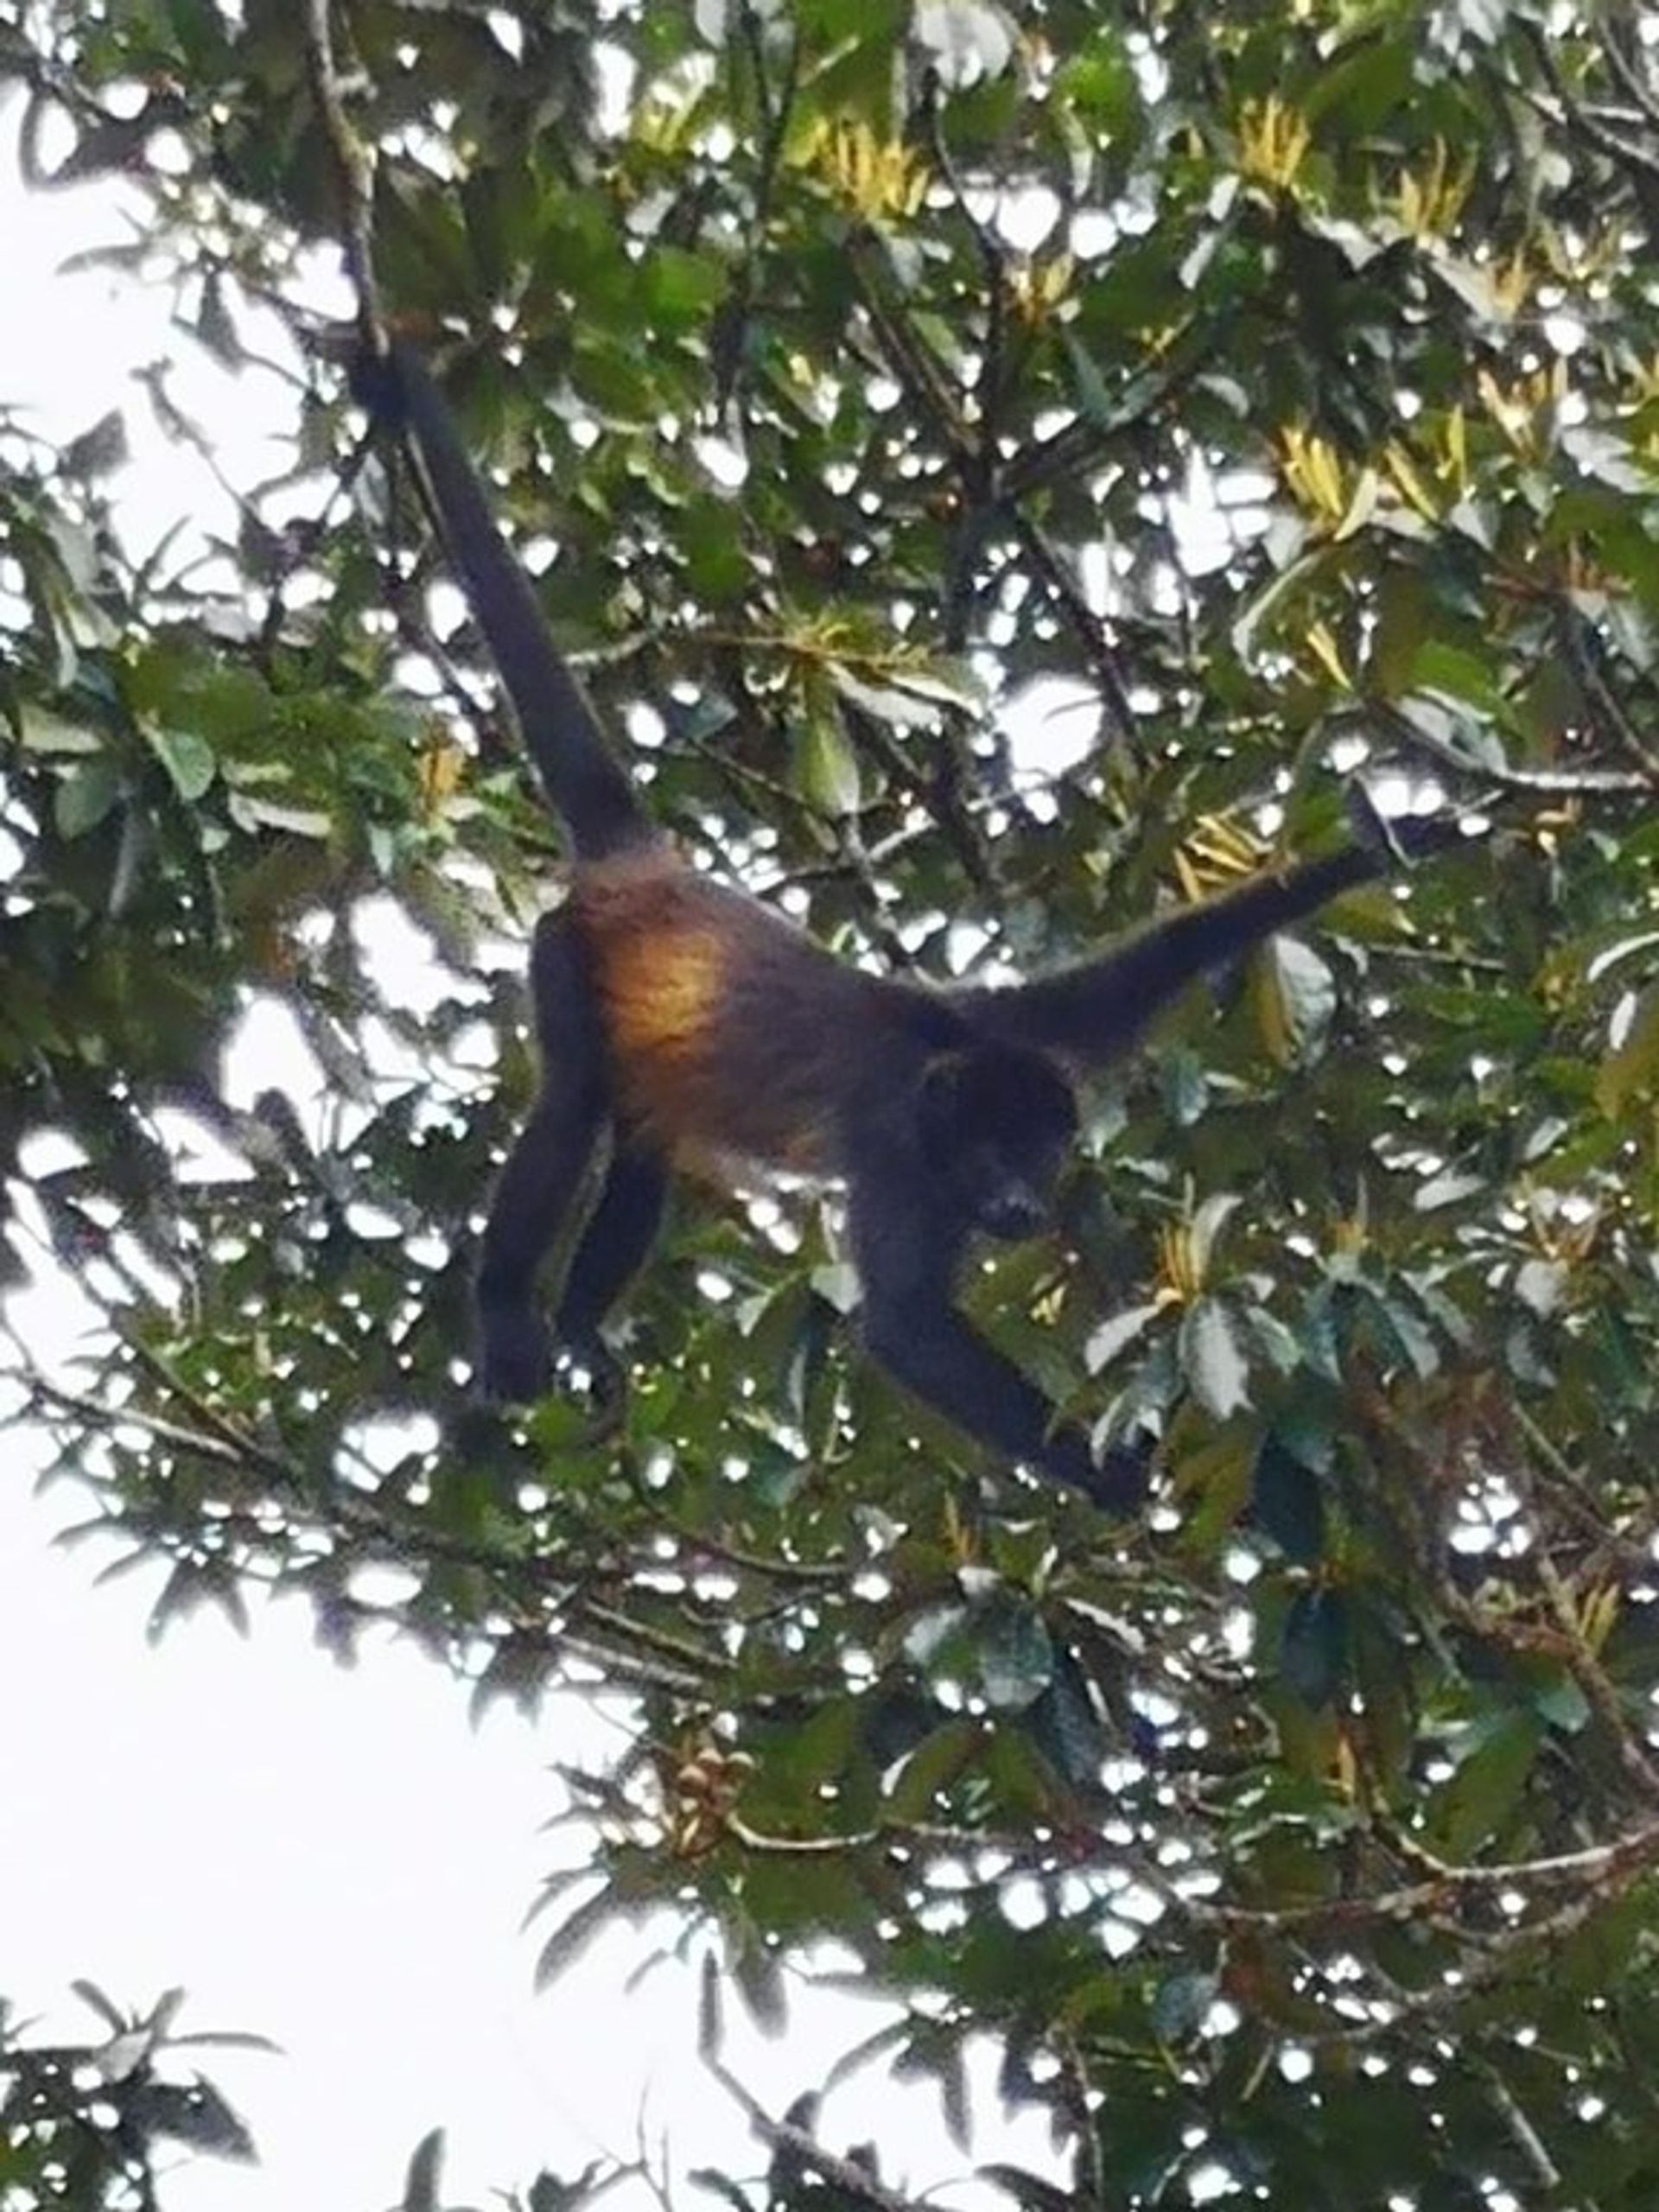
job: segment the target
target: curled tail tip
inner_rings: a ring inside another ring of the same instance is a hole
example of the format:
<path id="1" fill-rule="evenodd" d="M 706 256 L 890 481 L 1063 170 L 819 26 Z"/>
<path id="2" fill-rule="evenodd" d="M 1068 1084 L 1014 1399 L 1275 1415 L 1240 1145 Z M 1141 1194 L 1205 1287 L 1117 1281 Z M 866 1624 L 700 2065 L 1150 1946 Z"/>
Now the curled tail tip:
<path id="1" fill-rule="evenodd" d="M 1344 809 L 1349 829 L 1357 844 L 1376 862 L 1379 869 L 1392 868 L 1404 861 L 1394 825 L 1380 809 L 1368 785 L 1357 776 L 1347 785 L 1343 794 Z"/>
<path id="2" fill-rule="evenodd" d="M 1429 814 L 1402 813 L 1393 817 L 1383 814 L 1364 781 L 1356 778 L 1344 792 L 1344 806 L 1351 835 L 1379 874 L 1410 867 L 1470 841 L 1461 810 L 1440 810 Z"/>
<path id="3" fill-rule="evenodd" d="M 353 397 L 373 417 L 401 429 L 416 412 L 420 388 L 429 378 L 420 343 L 394 327 L 360 339 L 353 352 L 347 370 L 348 385 Z"/>
<path id="4" fill-rule="evenodd" d="M 347 369 L 348 387 L 354 400 L 375 420 L 399 428 L 407 417 L 408 408 L 403 363 L 396 340 L 389 340 L 385 349 L 365 342 L 355 349 Z"/>
<path id="5" fill-rule="evenodd" d="M 1396 817 L 1384 814 L 1367 785 L 1357 778 L 1348 785 L 1344 796 L 1344 810 L 1353 842 L 1369 861 L 1373 874 L 1380 876 L 1410 866 L 1433 847 L 1425 842 L 1423 834 L 1429 825 L 1423 820 L 1403 815 Z"/>

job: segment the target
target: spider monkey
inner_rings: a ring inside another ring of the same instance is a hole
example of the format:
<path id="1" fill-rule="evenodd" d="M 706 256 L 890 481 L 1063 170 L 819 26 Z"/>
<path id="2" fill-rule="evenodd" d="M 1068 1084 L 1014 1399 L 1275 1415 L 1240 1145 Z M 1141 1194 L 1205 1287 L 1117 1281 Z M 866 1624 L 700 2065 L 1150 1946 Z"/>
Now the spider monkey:
<path id="1" fill-rule="evenodd" d="M 373 413 L 411 435 L 423 493 L 499 670 L 531 757 L 574 851 L 569 896 L 535 931 L 530 975 L 542 1072 L 540 1096 L 502 1171 L 487 1217 L 475 1286 L 480 1387 L 499 1402 L 532 1401 L 547 1388 L 556 1343 L 600 1375 L 614 1370 L 599 1332 L 658 1238 L 670 1171 L 687 1167 L 725 1180 L 751 1164 L 844 1181 L 851 1254 L 862 1285 L 864 1347 L 894 1380 L 977 1442 L 1118 1514 L 1133 1513 L 1146 1492 L 1146 1450 L 1118 1445 L 1097 1464 L 1087 1435 L 954 1310 L 953 1277 L 970 1235 L 1025 1240 L 1051 1221 L 1057 1182 L 1079 1124 L 1071 1073 L 1115 1060 L 1183 986 L 1390 867 L 1404 831 L 1414 852 L 1452 841 L 1452 823 L 1382 825 L 1356 810 L 1357 838 L 1327 856 L 1273 868 L 1211 899 L 1155 919 L 1058 973 L 1010 987 L 939 988 L 864 973 L 841 963 L 759 901 L 701 875 L 652 823 L 543 622 L 531 586 L 495 523 L 480 480 L 421 359 L 398 340 L 359 365 L 355 386 Z M 567 1224 L 607 1130 L 611 1159 L 546 1323 L 537 1292 L 543 1261 Z"/>

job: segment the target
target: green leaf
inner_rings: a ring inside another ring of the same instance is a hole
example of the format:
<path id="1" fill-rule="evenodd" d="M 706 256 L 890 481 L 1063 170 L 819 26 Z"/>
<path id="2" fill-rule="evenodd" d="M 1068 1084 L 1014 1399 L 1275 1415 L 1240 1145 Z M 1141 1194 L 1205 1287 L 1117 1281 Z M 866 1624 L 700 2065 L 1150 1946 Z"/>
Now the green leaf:
<path id="1" fill-rule="evenodd" d="M 1206 1198 L 1194 1210 L 1188 1228 L 1188 1239 L 1194 1268 L 1200 1279 L 1210 1275 L 1222 1233 L 1242 1204 L 1237 1193 L 1221 1192 Z"/>
<path id="2" fill-rule="evenodd" d="M 730 1972 L 752 2021 L 766 2035 L 781 2034 L 788 2021 L 787 1987 L 779 1955 L 760 1937 L 751 1935 L 734 1947 L 730 1961 Z"/>
<path id="3" fill-rule="evenodd" d="M 1109 140 L 1140 131 L 1141 118 L 1141 103 L 1134 65 L 1119 28 L 1114 24 L 1092 25 L 1056 70 L 1053 90 L 1055 98 L 1067 104 L 1092 130 Z"/>
<path id="4" fill-rule="evenodd" d="M 901 734 L 933 726 L 938 712 L 918 673 L 918 681 L 892 680 L 879 683 L 855 674 L 839 663 L 831 663 L 828 671 L 833 687 L 855 708 Z"/>
<path id="5" fill-rule="evenodd" d="M 755 2212 L 750 2196 L 730 2177 L 713 2169 L 694 2166 L 688 2171 L 688 2179 L 695 2186 L 714 2196 L 731 2208 L 731 2212 Z M 539 2212 L 539 2209 L 532 2205 L 532 2212 Z"/>
<path id="6" fill-rule="evenodd" d="M 1076 2212 L 1077 2200 L 1072 2192 L 1023 2168 L 1005 2162 L 993 2161 L 976 2168 L 977 2178 L 989 2183 L 1013 2197 L 1024 2212 Z"/>
<path id="7" fill-rule="evenodd" d="M 975 1618 L 975 1656 L 986 1701 L 994 1711 L 1021 1712 L 1051 1685 L 1056 1653 L 1046 1624 L 1036 1607 L 1009 1595 L 1000 1596 Z"/>
<path id="8" fill-rule="evenodd" d="M 1634 1012 L 1619 1044 L 1605 1055 L 1596 1073 L 1595 1096 L 1603 1113 L 1611 1119 L 1619 1117 L 1637 1096 L 1646 1095 L 1659 1079 L 1659 984 L 1648 984 L 1638 995 Z"/>
<path id="9" fill-rule="evenodd" d="M 1299 1592 L 1287 1611 L 1280 1662 L 1281 1679 L 1311 1711 L 1322 1711 L 1332 1704 L 1345 1680 L 1348 1669 L 1348 1611 L 1343 1592 L 1323 1587 Z"/>
<path id="10" fill-rule="evenodd" d="M 720 1969 L 712 1955 L 705 1953 L 700 1970 L 697 2044 L 698 2056 L 705 2061 L 718 2058 L 723 2045 L 724 2035 Z"/>
<path id="11" fill-rule="evenodd" d="M 98 732 L 83 722 L 68 718 L 34 701 L 22 701 L 16 716 L 21 743 L 29 751 L 48 754 L 85 755 L 101 752 L 104 741 Z"/>
<path id="12" fill-rule="evenodd" d="M 1160 2042 L 1180 2046 L 1197 2036 L 1222 1991 L 1218 1977 L 1206 1970 L 1179 1973 L 1166 1979 L 1157 1989 L 1152 2006 L 1152 2025 Z"/>
<path id="13" fill-rule="evenodd" d="M 1554 1728 L 1574 1735 L 1589 1725 L 1594 1711 L 1583 1688 L 1570 1673 L 1560 1667 L 1534 1688 L 1531 1700 L 1535 1711 Z"/>
<path id="14" fill-rule="evenodd" d="M 835 817 L 856 813 L 861 802 L 861 782 L 857 755 L 838 717 L 826 712 L 817 714 L 799 730 L 795 748 L 794 780 L 804 798 L 819 813 Z"/>
<path id="15" fill-rule="evenodd" d="M 102 823 L 122 798 L 122 781 L 112 763 L 101 757 L 86 760 L 76 767 L 57 785 L 54 810 L 57 830 L 66 839 L 78 839 Z"/>
<path id="16" fill-rule="evenodd" d="M 164 766 L 180 798 L 188 804 L 200 798 L 211 786 L 216 772 L 216 759 L 211 748 L 202 738 L 189 731 L 156 728 L 148 732 L 150 746 Z"/>
<path id="17" fill-rule="evenodd" d="M 89 429 L 71 441 L 63 451 L 63 465 L 67 474 L 89 480 L 111 474 L 126 463 L 129 454 L 124 418 L 118 410 L 111 410 Z"/>
<path id="18" fill-rule="evenodd" d="M 607 1888 L 604 1887 L 570 1912 L 543 1944 L 536 1961 L 533 1977 L 535 1988 L 543 1990 L 574 1962 L 615 1918 L 619 1906 Z"/>
<path id="19" fill-rule="evenodd" d="M 446 2133 L 441 2128 L 434 2128 L 421 2140 L 410 2159 L 399 2212 L 440 2212 L 441 2203 L 440 2192 Z"/>
<path id="20" fill-rule="evenodd" d="M 959 1716 L 936 1728 L 904 1758 L 889 1786 L 885 1802 L 891 1818 L 901 1823 L 931 1818 L 938 1809 L 938 1801 L 974 1760 L 982 1741 L 982 1724 L 977 1719 Z"/>
<path id="21" fill-rule="evenodd" d="M 1179 1333 L 1181 1370 L 1201 1405 L 1216 1419 L 1224 1420 L 1249 1406 L 1248 1353 L 1243 1337 L 1234 1314 L 1220 1299 L 1205 1296 L 1195 1301 L 1183 1318 Z"/>
<path id="22" fill-rule="evenodd" d="M 241 789 L 229 793 L 229 811 L 240 826 L 252 832 L 265 828 L 305 838 L 321 840 L 330 836 L 334 825 L 330 815 L 320 810 L 286 804 L 254 797 Z"/>
<path id="23" fill-rule="evenodd" d="M 1503 704 L 1494 683 L 1491 668 L 1484 659 L 1442 639 L 1429 638 L 1421 645 L 1413 664 L 1411 689 L 1427 694 L 1449 697 L 1474 707 L 1484 714 L 1497 714 Z"/>
<path id="24" fill-rule="evenodd" d="M 1122 1310 L 1096 1329 L 1088 1338 L 1084 1350 L 1084 1361 L 1090 1374 L 1098 1374 L 1144 1332 L 1163 1309 L 1154 1302 Z"/>
<path id="25" fill-rule="evenodd" d="M 970 2146 L 972 2133 L 972 2113 L 970 2090 L 962 2038 L 951 2036 L 942 2050 L 936 2069 L 943 2115 L 948 2136 L 959 2152 L 966 2154 Z"/>
<path id="26" fill-rule="evenodd" d="M 1053 1680 L 1027 1711 L 1024 1723 L 1032 1739 L 1068 1783 L 1081 1791 L 1095 1787 L 1109 1746 L 1105 1730 L 1090 1694 L 1090 1679 L 1070 1653 L 1062 1648 L 1056 1651 Z"/>
<path id="27" fill-rule="evenodd" d="M 1507 1829 L 1525 1789 L 1547 1732 L 1543 1720 L 1532 1712 L 1516 1711 L 1499 1715 L 1471 1730 L 1452 1777 L 1436 1792 L 1430 1805 L 1429 1833 L 1436 1848 L 1456 1861 L 1465 1861 Z"/>
<path id="28" fill-rule="evenodd" d="M 1255 970 L 1261 982 L 1256 1002 L 1263 1043 L 1272 1056 L 1282 1065 L 1301 1064 L 1314 1057 L 1324 1040 L 1338 1004 L 1337 983 L 1330 968 L 1316 951 L 1299 939 L 1280 935 L 1270 941 Z"/>
<path id="29" fill-rule="evenodd" d="M 671 330 L 677 326 L 699 326 L 724 296 L 728 279 L 720 258 L 709 254 L 696 252 L 658 242 L 645 257 L 640 267 L 641 303 L 652 320 Z"/>
<path id="30" fill-rule="evenodd" d="M 1251 1503 L 1255 1522 L 1290 1560 L 1306 1564 L 1316 1563 L 1325 1553 L 1325 1501 L 1319 1475 L 1292 1452 L 1275 1432 L 1268 1432 L 1257 1455 L 1251 1478 Z"/>

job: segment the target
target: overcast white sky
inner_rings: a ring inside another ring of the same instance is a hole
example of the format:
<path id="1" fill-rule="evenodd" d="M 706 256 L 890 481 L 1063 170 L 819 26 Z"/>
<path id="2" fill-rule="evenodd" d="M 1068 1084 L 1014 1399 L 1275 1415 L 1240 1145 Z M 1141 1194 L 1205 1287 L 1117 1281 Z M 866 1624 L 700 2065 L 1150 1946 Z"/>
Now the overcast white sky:
<path id="1" fill-rule="evenodd" d="M 184 2159 L 165 2191 L 168 2212 L 367 2212 L 397 2200 L 407 2156 L 429 2126 L 449 2128 L 446 2202 L 478 2202 L 547 2166 L 574 2173 L 600 2151 L 631 2151 L 640 2120 L 684 2162 L 755 2172 L 765 2161 L 694 2061 L 694 1979 L 671 1969 L 626 1999 L 620 1987 L 642 1946 L 618 1938 L 540 1999 L 528 1987 L 538 1935 L 517 1925 L 552 1853 L 537 1827 L 558 1804 L 546 1764 L 600 1749 L 601 1724 L 566 1704 L 531 1726 L 502 1711 L 474 1732 L 462 1688 L 408 1648 L 381 1644 L 348 1673 L 316 1651 L 298 1605 L 261 1611 L 249 1642 L 204 1618 L 149 1649 L 143 1630 L 157 1579 L 134 1575 L 94 1589 L 102 1553 L 53 1549 L 50 1532 L 79 1514 L 71 1489 L 30 1496 L 41 1441 L 11 1430 L 0 1436 L 0 1678 L 6 1770 L 0 1784 L 0 1986 L 47 2037 L 97 2032 L 67 1985 L 84 1975 L 134 2009 L 181 1983 L 190 1999 L 180 2027 L 254 2029 L 282 2042 L 283 2056 L 205 2054 L 203 2063 L 252 2125 L 264 2163 L 252 2170 Z M 214 434 L 227 476 L 246 486 L 264 474 L 259 415 L 282 404 L 270 380 L 231 384 L 168 327 L 166 298 L 105 276 L 56 274 L 66 256 L 120 235 L 121 197 L 105 188 L 26 199 L 16 177 L 13 115 L 0 108 L 0 233 L 8 243 L 0 402 L 29 404 L 31 425 L 57 443 L 123 406 L 135 459 L 119 487 L 129 542 L 147 547 L 184 517 L 229 518 L 206 467 L 157 434 L 130 372 L 138 363 L 177 362 L 176 395 Z M 839 2093 L 825 2117 L 831 2144 L 880 2136 L 890 2177 L 919 2190 L 963 2171 L 926 2100 L 871 2076 Z M 817 1999 L 784 2044 L 735 2037 L 733 2063 L 775 2110 L 820 2078 L 827 2056 L 876 2024 L 868 2008 Z M 42 1357 L 63 1357 L 81 1323 L 73 1304 L 49 1283 L 11 1303 L 8 1318 Z M 1042 2136 L 1033 2121 L 994 2150 L 1043 2166 Z M 950 2190 L 952 2204 L 1007 2202 L 973 2187 Z"/>

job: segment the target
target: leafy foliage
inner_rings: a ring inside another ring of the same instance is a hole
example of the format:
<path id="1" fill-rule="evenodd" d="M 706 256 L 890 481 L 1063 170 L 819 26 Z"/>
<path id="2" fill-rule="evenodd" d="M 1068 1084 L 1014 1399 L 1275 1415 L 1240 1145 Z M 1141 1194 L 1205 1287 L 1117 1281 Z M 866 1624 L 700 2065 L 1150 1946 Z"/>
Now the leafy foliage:
<path id="1" fill-rule="evenodd" d="M 270 2050 L 264 2039 L 238 2033 L 173 2034 L 183 1993 L 168 1991 L 144 2018 L 125 2017 L 95 1985 L 82 1981 L 75 1991 L 107 2031 L 95 2044 L 51 2045 L 22 2037 L 0 2007 L 0 2081 L 7 2128 L 0 2147 L 0 2177 L 8 2203 L 30 2207 L 65 2206 L 75 2212 L 122 2212 L 122 2207 L 155 2205 L 157 2172 L 182 2145 L 206 2155 L 241 2162 L 254 2155 L 246 2128 L 217 2089 L 199 2075 L 188 2082 L 170 2078 L 177 2068 L 168 2054 L 190 2045 Z"/>
<path id="2" fill-rule="evenodd" d="M 634 1751 L 575 1792 L 604 1840 L 587 1880 L 549 1884 L 547 1971 L 607 1921 L 665 1904 L 708 1930 L 758 2018 L 828 1940 L 906 2006 L 870 2051 L 931 2079 L 965 2126 L 964 2043 L 995 2031 L 1008 2095 L 1052 2106 L 1087 2201 L 1147 2204 L 1216 2172 L 1289 2204 L 1652 2202 L 1655 1576 L 1659 781 L 1659 314 L 1649 269 L 1659 161 L 1659 78 L 1627 14 L 1503 7 L 944 5 L 650 8 L 344 9 L 351 126 L 379 150 L 372 244 L 387 304 L 450 350 L 448 380 L 513 525 L 546 550 L 550 612 L 625 733 L 662 818 L 851 957 L 929 969 L 1047 960 L 1334 826 L 1337 764 L 1434 779 L 1491 832 L 1185 1007 L 1095 1112 L 1062 1243 L 1007 1258 L 969 1290 L 988 1325 L 1090 1417 L 1161 1428 L 1164 1503 L 1133 1531 L 971 1464 L 848 1355 L 832 1208 L 791 1197 L 771 1239 L 691 1207 L 639 1299 L 622 1433 L 550 1400 L 516 1437 L 468 1407 L 461 1368 L 470 1224 L 531 1077 L 501 959 L 550 880 L 550 847 L 467 632 L 445 633 L 352 419 L 306 278 L 347 216 L 297 10 L 40 6 L 0 54 L 29 92 L 33 157 L 60 181 L 118 171 L 149 194 L 154 226 L 114 256 L 175 289 L 180 340 L 240 368 L 255 303 L 276 310 L 305 365 L 291 480 L 315 519 L 278 525 L 249 501 L 228 602 L 174 554 L 136 564 L 110 527 L 98 476 L 121 451 L 105 424 L 60 457 L 4 445 L 3 1157 L 109 1329 L 77 1376 L 33 1378 L 105 1535 L 175 1562 L 164 1615 L 264 1582 L 308 1592 L 338 1647 L 388 1617 L 468 1671 L 480 1698 L 600 1682 L 637 1694 Z M 325 1094 L 227 1104 L 220 1056 L 251 1001 L 292 1014 Z M 1026 758 L 1036 685 L 1066 684 L 1065 769 L 1034 785 Z M 383 952 L 388 915 L 424 935 L 419 987 Z"/>

